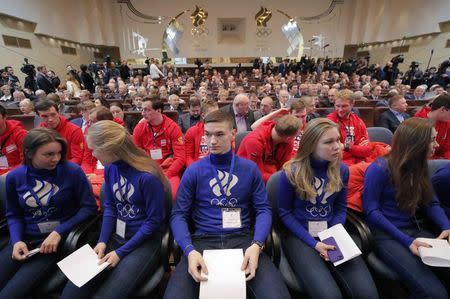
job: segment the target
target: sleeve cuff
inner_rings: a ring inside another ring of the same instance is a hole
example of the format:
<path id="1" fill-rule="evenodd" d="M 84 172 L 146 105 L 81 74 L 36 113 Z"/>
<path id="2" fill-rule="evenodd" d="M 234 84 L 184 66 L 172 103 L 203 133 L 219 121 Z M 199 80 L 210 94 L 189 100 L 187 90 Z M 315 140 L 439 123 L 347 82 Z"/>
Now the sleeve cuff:
<path id="1" fill-rule="evenodd" d="M 194 246 L 191 244 L 187 245 L 184 249 L 184 254 L 187 258 L 189 254 L 189 253 L 194 250 L 195 250 Z"/>

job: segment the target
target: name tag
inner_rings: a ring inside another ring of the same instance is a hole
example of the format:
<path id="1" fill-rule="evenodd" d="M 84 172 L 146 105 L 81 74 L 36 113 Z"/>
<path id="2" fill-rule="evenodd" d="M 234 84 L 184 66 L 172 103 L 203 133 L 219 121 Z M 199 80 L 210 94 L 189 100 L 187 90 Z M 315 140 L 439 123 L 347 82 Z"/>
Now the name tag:
<path id="1" fill-rule="evenodd" d="M 327 223 L 327 221 L 309 221 L 308 224 L 308 230 L 310 235 L 314 237 L 318 237 L 318 233 L 328 228 Z"/>
<path id="2" fill-rule="evenodd" d="M 223 208 L 222 211 L 222 218 L 223 228 L 241 228 L 241 209 L 239 208 Z"/>
<path id="3" fill-rule="evenodd" d="M 116 234 L 122 238 L 125 238 L 126 224 L 125 222 L 119 219 L 117 219 L 116 224 Z"/>
<path id="4" fill-rule="evenodd" d="M 150 150 L 150 155 L 153 160 L 158 160 L 163 158 L 162 154 L 162 150 L 160 149 L 152 149 L 154 150 Z"/>
<path id="5" fill-rule="evenodd" d="M 97 160 L 96 168 L 97 170 L 101 170 L 105 168 L 104 167 L 102 163 L 101 164 L 100 160 Z"/>
<path id="6" fill-rule="evenodd" d="M 41 233 L 49 233 L 53 231 L 54 231 L 55 228 L 60 225 L 60 222 L 58 221 L 48 221 L 50 222 L 45 222 L 39 223 L 37 224 Z"/>
<path id="7" fill-rule="evenodd" d="M 16 150 L 17 148 L 18 147 L 14 144 L 12 144 L 10 145 L 5 148 L 7 153 L 10 153 Z"/>
<path id="8" fill-rule="evenodd" d="M 0 157 L 0 169 L 5 169 L 9 168 L 9 163 L 8 165 L 7 157 L 3 155 L 1 156 Z"/>

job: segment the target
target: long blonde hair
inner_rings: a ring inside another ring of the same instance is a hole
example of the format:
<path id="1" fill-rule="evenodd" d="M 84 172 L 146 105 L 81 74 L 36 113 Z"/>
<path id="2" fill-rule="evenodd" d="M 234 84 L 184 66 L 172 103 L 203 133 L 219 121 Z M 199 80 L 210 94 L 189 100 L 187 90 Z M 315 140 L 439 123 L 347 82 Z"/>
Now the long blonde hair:
<path id="1" fill-rule="evenodd" d="M 108 120 L 105 120 L 94 123 L 88 130 L 87 141 L 91 149 L 102 150 L 106 152 L 115 154 L 119 159 L 124 161 L 129 165 L 140 171 L 147 172 L 153 174 L 159 179 L 167 189 L 168 182 L 159 165 L 152 160 L 143 150 L 135 146 L 129 133 L 123 126 L 113 121 Z"/>
<path id="2" fill-rule="evenodd" d="M 317 193 L 314 187 L 314 174 L 310 160 L 318 144 L 319 140 L 324 133 L 329 130 L 338 127 L 335 123 L 325 118 L 318 118 L 310 121 L 307 126 L 302 137 L 299 145 L 299 149 L 295 157 L 288 162 L 283 167 L 286 173 L 287 177 L 291 184 L 295 186 L 297 195 L 304 200 L 310 200 L 316 197 Z M 326 191 L 332 193 L 339 192 L 343 186 L 340 170 L 340 159 L 336 159 L 335 161 L 329 163 L 327 171 L 328 182 L 326 186 Z"/>

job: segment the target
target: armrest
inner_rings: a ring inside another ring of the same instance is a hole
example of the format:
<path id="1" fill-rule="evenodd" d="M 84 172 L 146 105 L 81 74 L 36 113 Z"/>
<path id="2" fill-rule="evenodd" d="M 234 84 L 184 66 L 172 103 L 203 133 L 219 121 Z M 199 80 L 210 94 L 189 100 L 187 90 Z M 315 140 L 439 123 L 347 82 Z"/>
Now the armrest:
<path id="1" fill-rule="evenodd" d="M 173 238 L 172 247 L 172 252 L 174 259 L 174 266 L 176 266 L 179 262 L 183 253 L 181 249 L 178 245 L 174 239 Z"/>
<path id="2" fill-rule="evenodd" d="M 278 269 L 280 263 L 281 257 L 281 241 L 279 235 L 279 234 L 276 230 L 272 228 L 271 232 L 272 244 L 273 244 L 272 249 L 272 258 L 273 262 Z"/>
<path id="3" fill-rule="evenodd" d="M 94 226 L 99 222 L 101 222 L 102 218 L 102 214 L 101 214 L 94 216 L 76 226 L 68 235 L 64 244 L 64 252 L 63 250 L 64 255 L 65 255 L 69 254 L 77 249 L 77 246 L 81 237 L 85 235 Z"/>
<path id="4" fill-rule="evenodd" d="M 174 242 L 171 234 L 170 227 L 167 227 L 162 237 L 161 248 L 161 257 L 163 266 L 166 272 L 170 272 L 170 262 L 169 262 L 171 251 L 171 246 L 172 246 Z"/>
<path id="5" fill-rule="evenodd" d="M 356 229 L 359 236 L 361 240 L 361 250 L 364 257 L 365 257 L 372 251 L 373 245 L 373 237 L 369 228 L 365 222 L 354 212 L 348 209 L 347 210 L 347 217 L 348 223 L 354 227 Z"/>
<path id="6" fill-rule="evenodd" d="M 0 222 L 0 230 L 8 229 L 7 228 L 7 219 L 5 218 L 3 219 L 1 219 Z"/>

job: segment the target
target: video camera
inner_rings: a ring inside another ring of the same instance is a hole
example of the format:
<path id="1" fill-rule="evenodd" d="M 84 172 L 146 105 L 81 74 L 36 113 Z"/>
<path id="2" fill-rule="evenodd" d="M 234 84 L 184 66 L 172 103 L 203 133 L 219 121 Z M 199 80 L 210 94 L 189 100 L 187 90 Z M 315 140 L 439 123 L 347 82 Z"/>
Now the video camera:
<path id="1" fill-rule="evenodd" d="M 28 58 L 24 58 L 24 62 L 25 62 L 21 68 L 20 71 L 28 76 L 32 76 L 34 74 L 35 66 L 29 63 Z"/>
<path id="2" fill-rule="evenodd" d="M 391 63 L 394 63 L 392 64 L 397 65 L 404 62 L 404 58 L 403 54 L 399 54 L 401 55 L 398 55 L 394 57 L 391 59 Z"/>

